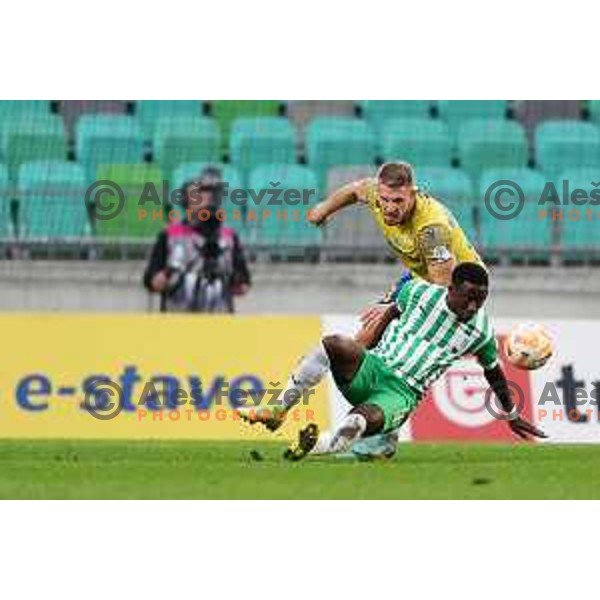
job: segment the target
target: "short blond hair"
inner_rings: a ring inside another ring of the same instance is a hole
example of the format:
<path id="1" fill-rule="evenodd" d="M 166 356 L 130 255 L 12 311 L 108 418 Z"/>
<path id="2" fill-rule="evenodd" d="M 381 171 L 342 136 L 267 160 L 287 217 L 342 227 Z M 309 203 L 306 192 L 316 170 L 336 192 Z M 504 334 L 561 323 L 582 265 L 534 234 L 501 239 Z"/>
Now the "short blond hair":
<path id="1" fill-rule="evenodd" d="M 381 165 L 377 173 L 377 178 L 378 182 L 392 188 L 398 188 L 406 186 L 414 186 L 415 184 L 414 172 L 412 167 L 409 163 L 401 162 L 391 162 Z"/>

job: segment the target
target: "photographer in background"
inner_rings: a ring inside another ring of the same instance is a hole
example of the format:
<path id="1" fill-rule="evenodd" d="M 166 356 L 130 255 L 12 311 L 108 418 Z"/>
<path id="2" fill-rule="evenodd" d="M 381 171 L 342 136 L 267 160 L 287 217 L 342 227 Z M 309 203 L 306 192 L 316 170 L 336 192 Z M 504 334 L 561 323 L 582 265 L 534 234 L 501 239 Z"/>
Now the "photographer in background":
<path id="1" fill-rule="evenodd" d="M 185 197 L 184 210 L 192 210 L 183 221 L 170 224 L 160 233 L 153 248 L 144 276 L 144 285 L 151 292 L 161 294 L 161 312 L 170 312 L 234 313 L 234 296 L 246 294 L 250 287 L 250 276 L 239 238 L 233 229 L 224 225 L 217 217 L 216 212 L 220 208 L 223 185 L 221 172 L 214 168 L 207 168 L 201 174 L 198 180 L 189 182 L 183 186 Z M 199 219 L 199 211 L 210 214 L 208 219 Z"/>

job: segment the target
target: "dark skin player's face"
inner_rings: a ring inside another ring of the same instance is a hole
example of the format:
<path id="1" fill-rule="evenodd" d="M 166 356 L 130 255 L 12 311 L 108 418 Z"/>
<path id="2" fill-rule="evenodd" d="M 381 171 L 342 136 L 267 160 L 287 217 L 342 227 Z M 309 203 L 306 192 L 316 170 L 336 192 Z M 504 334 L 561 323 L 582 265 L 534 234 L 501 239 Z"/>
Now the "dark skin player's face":
<path id="1" fill-rule="evenodd" d="M 458 286 L 451 285 L 448 290 L 448 297 L 447 302 L 448 306 L 457 316 L 459 320 L 464 322 L 469 320 L 475 315 L 485 302 L 488 294 L 488 287 L 468 282 L 464 282 Z"/>

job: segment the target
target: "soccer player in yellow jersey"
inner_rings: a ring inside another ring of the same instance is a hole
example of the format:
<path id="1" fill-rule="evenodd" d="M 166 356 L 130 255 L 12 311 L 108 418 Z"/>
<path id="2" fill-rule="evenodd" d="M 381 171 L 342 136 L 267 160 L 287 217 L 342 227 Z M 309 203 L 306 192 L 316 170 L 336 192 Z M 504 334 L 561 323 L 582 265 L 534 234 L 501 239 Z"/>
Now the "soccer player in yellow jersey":
<path id="1" fill-rule="evenodd" d="M 406 163 L 399 162 L 382 164 L 375 178 L 367 178 L 344 185 L 315 207 L 308 219 L 319 226 L 344 207 L 360 202 L 368 206 L 388 245 L 413 277 L 418 277 L 435 284 L 449 286 L 454 265 L 460 262 L 475 262 L 484 264 L 452 214 L 443 204 L 428 194 L 420 191 L 416 186 L 412 167 Z"/>

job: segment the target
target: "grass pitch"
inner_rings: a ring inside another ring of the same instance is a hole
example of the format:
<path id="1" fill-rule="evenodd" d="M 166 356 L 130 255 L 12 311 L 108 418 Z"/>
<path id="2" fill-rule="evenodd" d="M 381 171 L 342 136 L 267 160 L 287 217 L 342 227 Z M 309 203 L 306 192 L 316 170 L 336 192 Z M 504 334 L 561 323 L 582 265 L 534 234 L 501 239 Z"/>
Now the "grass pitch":
<path id="1" fill-rule="evenodd" d="M 392 461 L 367 463 L 330 457 L 307 459 L 303 462 L 290 464 L 281 458 L 284 446 L 276 443 L 225 442 L 25 441 L 2 440 L 0 444 L 0 498 L 23 499 L 385 499 L 404 498 L 427 499 L 475 499 L 518 498 L 527 499 L 600 498 L 600 479 L 594 475 L 600 470 L 600 446 L 508 445 L 402 444 Z"/>

